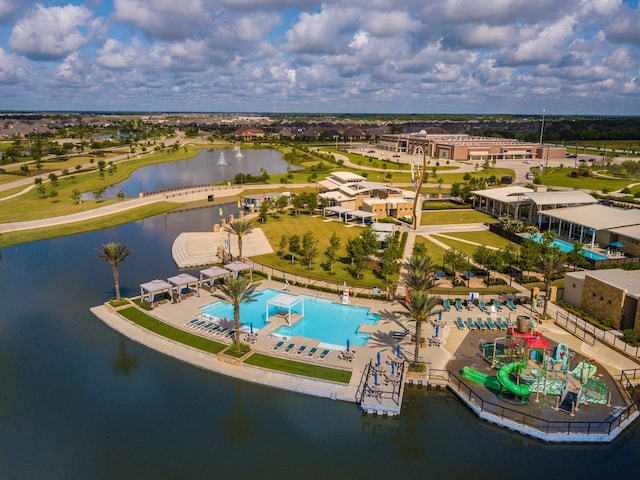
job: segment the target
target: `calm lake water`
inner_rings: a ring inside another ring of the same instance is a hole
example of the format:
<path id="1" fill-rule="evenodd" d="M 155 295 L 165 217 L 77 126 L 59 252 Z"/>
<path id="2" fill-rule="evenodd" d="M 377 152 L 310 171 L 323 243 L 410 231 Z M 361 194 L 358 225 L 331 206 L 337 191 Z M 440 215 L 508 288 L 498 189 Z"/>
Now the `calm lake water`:
<path id="1" fill-rule="evenodd" d="M 111 268 L 96 259 L 94 249 L 107 241 L 125 242 L 136 251 L 120 267 L 124 295 L 139 294 L 139 283 L 176 274 L 177 270 L 171 259 L 171 244 L 181 230 L 208 230 L 217 219 L 217 207 L 160 216 L 111 229 L 2 249 L 0 264 L 0 291 L 3 299 L 0 311 L 0 479 L 179 479 L 226 478 L 385 479 L 391 478 L 510 479 L 624 479 L 637 477 L 640 442 L 634 427 L 614 444 L 602 446 L 548 446 L 481 422 L 451 394 L 441 391 L 419 391 L 408 395 L 399 421 L 363 417 L 355 404 L 342 403 L 257 386 L 203 371 L 171 359 L 122 338 L 90 314 L 89 308 L 114 296 Z M 233 212 L 234 205 L 225 206 L 225 215 Z"/>
<path id="2" fill-rule="evenodd" d="M 239 173 L 259 175 L 263 167 L 269 174 L 287 173 L 287 162 L 282 159 L 282 155 L 280 151 L 269 149 L 240 149 L 242 157 L 237 156 L 237 151 L 233 149 L 214 149 L 212 150 L 200 150 L 198 156 L 184 160 L 152 165 L 138 169 L 125 181 L 106 189 L 103 198 L 116 198 L 118 193 L 121 189 L 127 197 L 137 197 L 140 191 L 147 192 L 221 182 L 231 180 Z M 85 198 L 93 198 L 93 194 L 87 194 Z M 291 166 L 292 171 L 300 167 Z M 219 165 L 226 162 L 228 165 Z"/>

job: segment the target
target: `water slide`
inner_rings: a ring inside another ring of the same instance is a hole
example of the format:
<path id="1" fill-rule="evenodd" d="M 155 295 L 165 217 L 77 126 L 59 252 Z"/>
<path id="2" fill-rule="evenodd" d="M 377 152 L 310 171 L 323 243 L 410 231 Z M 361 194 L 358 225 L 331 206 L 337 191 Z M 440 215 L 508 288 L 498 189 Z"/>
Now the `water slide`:
<path id="1" fill-rule="evenodd" d="M 494 390 L 500 390 L 501 386 L 497 378 L 497 377 L 485 374 L 477 371 L 467 366 L 464 366 L 461 372 L 462 376 L 467 379 L 476 383 L 478 383 Z"/>
<path id="2" fill-rule="evenodd" d="M 518 370 L 520 366 L 520 362 L 513 362 L 503 366 L 498 370 L 497 379 L 502 387 L 503 387 L 510 392 L 525 399 L 531 394 L 528 385 L 522 384 L 518 385 L 510 379 L 510 374 Z"/>

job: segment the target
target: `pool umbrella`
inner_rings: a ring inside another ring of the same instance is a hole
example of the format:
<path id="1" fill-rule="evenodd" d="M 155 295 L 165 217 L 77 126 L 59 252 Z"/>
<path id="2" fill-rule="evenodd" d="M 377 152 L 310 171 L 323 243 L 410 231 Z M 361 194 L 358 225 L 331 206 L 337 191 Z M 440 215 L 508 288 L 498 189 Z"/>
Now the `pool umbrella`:
<path id="1" fill-rule="evenodd" d="M 440 329 L 439 325 L 436 325 L 435 328 L 435 337 L 437 338 L 439 335 L 439 327 Z"/>
<path id="2" fill-rule="evenodd" d="M 253 322 L 251 322 L 250 325 L 250 334 L 253 335 L 254 333 L 253 326 Z"/>
<path id="3" fill-rule="evenodd" d="M 392 361 L 391 364 L 391 375 L 394 376 L 395 374 L 395 361 Z"/>
<path id="4" fill-rule="evenodd" d="M 378 373 L 374 371 L 374 386 L 378 386 Z"/>
<path id="5" fill-rule="evenodd" d="M 381 357 L 380 352 L 377 352 L 377 365 L 380 366 L 381 362 Z"/>
<path id="6" fill-rule="evenodd" d="M 399 343 L 396 348 L 396 353 L 398 358 L 401 357 L 401 351 Z"/>
<path id="7" fill-rule="evenodd" d="M 347 339 L 346 344 L 346 349 L 348 353 L 350 350 L 350 343 L 349 339 Z"/>
<path id="8" fill-rule="evenodd" d="M 438 321 L 441 321 L 442 319 L 442 311 L 439 311 L 438 314 Z"/>
<path id="9" fill-rule="evenodd" d="M 626 247 L 626 243 L 625 245 L 624 243 L 617 241 L 610 243 L 610 246 L 616 248 L 622 248 Z"/>

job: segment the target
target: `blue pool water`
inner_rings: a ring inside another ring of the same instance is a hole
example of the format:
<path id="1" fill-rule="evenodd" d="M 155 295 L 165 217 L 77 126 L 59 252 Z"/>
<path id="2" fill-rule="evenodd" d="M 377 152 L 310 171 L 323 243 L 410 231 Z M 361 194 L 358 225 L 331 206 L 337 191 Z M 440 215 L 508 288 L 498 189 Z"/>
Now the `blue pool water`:
<path id="1" fill-rule="evenodd" d="M 317 298 L 304 295 L 300 295 L 304 300 L 304 318 L 291 327 L 281 326 L 273 333 L 285 336 L 300 336 L 317 339 L 324 343 L 338 345 L 345 345 L 348 339 L 353 346 L 362 346 L 366 344 L 369 338 L 369 334 L 358 332 L 358 327 L 363 324 L 376 325 L 379 319 L 379 315 L 370 313 L 368 308 L 340 304 L 326 299 Z M 262 328 L 266 325 L 266 302 L 281 293 L 276 290 L 266 289 L 258 292 L 257 302 L 241 304 L 240 313 L 242 322 L 245 326 L 253 323 L 254 330 Z M 233 305 L 220 301 L 202 308 L 204 312 L 217 317 L 233 318 Z M 292 307 L 292 313 L 302 314 L 302 305 L 298 304 Z M 270 307 L 269 316 L 274 313 L 280 308 L 276 307 Z"/>
<path id="2" fill-rule="evenodd" d="M 558 248 L 562 251 L 568 253 L 573 251 L 573 245 L 567 242 L 561 240 L 555 239 L 550 245 Z M 608 257 L 582 248 L 582 252 L 586 258 L 594 260 L 608 260 Z M 542 235 L 538 234 L 538 235 L 528 237 L 530 238 L 538 243 L 542 243 Z"/>

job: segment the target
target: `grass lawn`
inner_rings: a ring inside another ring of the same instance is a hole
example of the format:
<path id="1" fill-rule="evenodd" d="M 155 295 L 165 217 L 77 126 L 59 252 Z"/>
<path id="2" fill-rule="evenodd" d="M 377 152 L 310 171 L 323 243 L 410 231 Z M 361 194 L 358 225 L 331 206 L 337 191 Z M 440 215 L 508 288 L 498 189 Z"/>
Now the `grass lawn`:
<path id="1" fill-rule="evenodd" d="M 108 228 L 119 225 L 139 220 L 170 211 L 174 209 L 179 208 L 181 204 L 162 202 L 158 202 L 153 204 L 119 213 L 84 221 L 38 229 L 32 229 L 20 231 L 3 233 L 0 237 L 0 247 L 30 242 Z"/>
<path id="2" fill-rule="evenodd" d="M 420 225 L 460 224 L 469 223 L 493 223 L 497 222 L 497 219 L 484 213 L 475 210 L 455 209 L 457 210 L 439 211 L 424 211 L 422 212 Z"/>
<path id="3" fill-rule="evenodd" d="M 573 178 L 569 176 L 574 169 L 572 168 L 551 168 L 542 175 L 537 177 L 541 183 L 547 185 L 589 190 L 596 191 L 600 191 L 604 188 L 613 191 L 623 188 L 633 182 L 631 180 L 619 179 L 611 179 L 587 177 L 581 177 Z"/>
<path id="4" fill-rule="evenodd" d="M 362 278 L 356 280 L 348 270 L 351 261 L 346 257 L 346 244 L 349 238 L 360 236 L 361 227 L 336 221 L 325 221 L 320 217 L 304 215 L 293 216 L 285 213 L 278 215 L 278 219 L 270 218 L 263 224 L 256 220 L 255 226 L 262 229 L 275 253 L 252 257 L 255 261 L 266 266 L 271 267 L 306 278 L 323 278 L 331 283 L 347 281 L 350 285 L 381 286 L 384 281 L 366 268 L 362 273 Z M 283 259 L 278 256 L 279 245 L 282 234 L 302 236 L 306 231 L 311 231 L 318 242 L 317 250 L 318 254 L 313 263 L 313 270 L 308 270 L 308 265 L 303 265 L 297 259 L 295 264 L 291 264 L 288 258 Z M 329 245 L 329 240 L 334 232 L 341 240 L 338 259 L 334 264 L 335 275 L 330 276 L 329 271 L 321 266 L 327 261 L 324 252 Z M 397 280 L 397 274 L 390 278 L 392 282 Z"/>
<path id="5" fill-rule="evenodd" d="M 118 311 L 118 313 L 129 320 L 146 329 L 157 334 L 174 341 L 206 352 L 216 354 L 225 349 L 228 345 L 207 339 L 179 329 L 160 321 L 149 315 L 134 307 L 130 307 Z"/>
<path id="6" fill-rule="evenodd" d="M 442 268 L 444 255 L 446 250 L 433 242 L 420 235 L 417 235 L 415 241 L 417 243 L 425 244 L 427 251 L 427 255 L 431 256 L 432 263 L 436 271 L 440 271 Z"/>
<path id="7" fill-rule="evenodd" d="M 319 365 L 311 364 L 277 357 L 263 354 L 256 353 L 249 357 L 245 362 L 246 364 L 303 376 L 347 384 L 349 383 L 352 375 L 352 371 L 331 368 Z"/>
<path id="8" fill-rule="evenodd" d="M 442 242 L 470 257 L 472 256 L 479 246 L 474 245 L 459 241 L 452 240 L 448 238 L 443 237 L 440 235 L 434 234 L 433 237 Z"/>
<path id="9" fill-rule="evenodd" d="M 516 244 L 490 231 L 481 231 L 477 232 L 457 232 L 447 233 L 446 235 L 474 242 L 483 245 L 500 248 L 501 249 L 510 244 L 518 247 Z M 448 239 L 441 239 L 442 241 L 446 241 Z"/>

